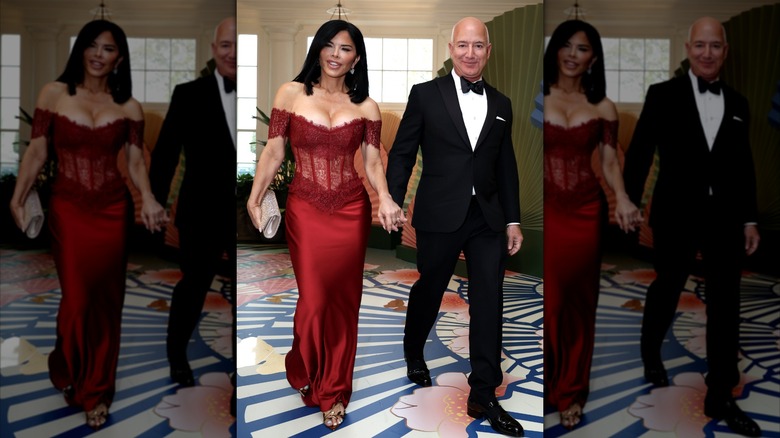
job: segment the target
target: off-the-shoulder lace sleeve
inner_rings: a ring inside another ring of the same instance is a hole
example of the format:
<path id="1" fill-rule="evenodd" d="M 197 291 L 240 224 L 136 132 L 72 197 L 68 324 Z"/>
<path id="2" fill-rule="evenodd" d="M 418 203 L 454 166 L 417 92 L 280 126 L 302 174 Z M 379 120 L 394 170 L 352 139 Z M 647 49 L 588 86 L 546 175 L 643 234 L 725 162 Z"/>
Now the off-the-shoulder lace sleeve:
<path id="1" fill-rule="evenodd" d="M 45 109 L 40 108 L 36 108 L 34 112 L 31 135 L 31 138 L 36 138 L 42 136 L 49 138 L 53 120 L 55 113 Z"/>
<path id="2" fill-rule="evenodd" d="M 604 120 L 603 124 L 602 133 L 602 143 L 616 148 L 618 139 L 618 120 L 610 121 Z"/>
<path id="3" fill-rule="evenodd" d="M 367 120 L 366 123 L 364 140 L 366 144 L 368 144 L 378 148 L 380 147 L 381 137 L 381 130 L 382 120 L 371 121 L 373 120 Z"/>
<path id="4" fill-rule="evenodd" d="M 135 145 L 143 149 L 144 133 L 144 129 L 145 121 L 141 120 L 137 121 L 128 119 L 128 144 Z"/>
<path id="5" fill-rule="evenodd" d="M 282 136 L 289 137 L 288 132 L 291 114 L 291 113 L 285 110 L 274 108 L 272 108 L 270 119 L 268 134 L 269 139 Z"/>

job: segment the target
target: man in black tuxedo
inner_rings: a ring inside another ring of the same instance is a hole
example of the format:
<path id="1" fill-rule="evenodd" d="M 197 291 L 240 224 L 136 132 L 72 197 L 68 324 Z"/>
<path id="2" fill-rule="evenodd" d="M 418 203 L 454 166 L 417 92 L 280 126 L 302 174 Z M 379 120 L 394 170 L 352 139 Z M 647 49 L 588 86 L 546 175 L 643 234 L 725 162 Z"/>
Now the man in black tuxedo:
<path id="1" fill-rule="evenodd" d="M 225 252 L 232 261 L 235 257 L 236 220 L 235 216 L 236 148 L 235 142 L 236 124 L 236 24 L 234 18 L 227 18 L 217 26 L 211 47 L 216 69 L 214 73 L 176 87 L 151 160 L 150 179 L 153 191 L 158 202 L 165 206 L 182 147 L 184 151 L 184 175 L 179 194 L 175 222 L 179 232 L 181 279 L 173 291 L 168 325 L 167 350 L 171 379 L 184 386 L 192 386 L 194 382 L 193 374 L 187 359 L 187 345 L 201 315 L 204 302 Z M 231 293 L 235 295 L 235 270 L 234 266 L 225 273 L 232 278 Z"/>
<path id="2" fill-rule="evenodd" d="M 443 294 L 452 275 L 461 250 L 465 253 L 468 270 L 470 314 L 470 359 L 472 371 L 468 379 L 471 389 L 468 401 L 468 414 L 476 418 L 487 416 L 493 429 L 507 435 L 522 436 L 523 428 L 498 403 L 494 392 L 504 379 L 500 365 L 502 330 L 502 286 L 507 253 L 513 256 L 519 249 L 523 238 L 520 227 L 519 184 L 511 136 L 512 112 L 510 100 L 482 80 L 482 73 L 491 52 L 487 27 L 476 18 L 468 17 L 454 25 L 449 47 L 453 66 L 452 74 L 413 87 L 389 159 L 387 175 L 391 196 L 401 206 L 419 147 L 423 158 L 422 175 L 416 195 L 413 219 L 417 240 L 417 264 L 420 277 L 410 291 L 404 339 L 404 352 L 410 380 L 422 386 L 430 386 L 432 382 L 422 354 L 426 339 L 437 317 Z"/>
<path id="3" fill-rule="evenodd" d="M 661 358 L 661 346 L 674 317 L 679 297 L 700 249 L 703 261 L 707 315 L 707 359 L 709 371 L 706 377 L 708 389 L 705 401 L 705 415 L 715 419 L 724 419 L 732 431 L 749 436 L 761 436 L 760 428 L 735 403 L 731 391 L 739 382 L 738 357 L 739 339 L 741 263 L 744 256 L 752 254 L 758 247 L 756 188 L 755 173 L 748 136 L 749 114 L 746 98 L 719 81 L 719 74 L 728 50 L 725 31 L 717 20 L 705 16 L 691 26 L 686 48 L 691 70 L 686 74 L 650 87 L 626 157 L 624 175 L 627 191 L 632 201 L 639 205 L 656 147 L 660 158 L 658 179 L 653 193 L 650 224 L 652 228 L 657 278 L 648 288 L 641 334 L 641 351 L 646 380 L 658 386 L 668 386 L 668 377 Z"/>

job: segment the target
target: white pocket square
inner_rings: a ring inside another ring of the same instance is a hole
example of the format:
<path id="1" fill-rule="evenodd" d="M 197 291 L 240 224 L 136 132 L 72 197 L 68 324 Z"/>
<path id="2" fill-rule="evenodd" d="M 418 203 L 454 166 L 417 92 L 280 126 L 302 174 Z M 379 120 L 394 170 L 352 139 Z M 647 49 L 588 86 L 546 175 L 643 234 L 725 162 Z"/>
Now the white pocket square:
<path id="1" fill-rule="evenodd" d="M 496 116 L 496 119 L 503 121 L 507 121 L 505 119 L 499 116 Z"/>

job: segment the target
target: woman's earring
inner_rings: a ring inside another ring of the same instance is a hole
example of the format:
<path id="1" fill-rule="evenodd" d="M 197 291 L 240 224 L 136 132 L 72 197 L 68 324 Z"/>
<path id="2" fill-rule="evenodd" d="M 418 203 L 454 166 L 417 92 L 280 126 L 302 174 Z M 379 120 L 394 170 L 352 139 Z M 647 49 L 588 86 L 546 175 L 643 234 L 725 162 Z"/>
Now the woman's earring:
<path id="1" fill-rule="evenodd" d="M 354 67 L 350 69 L 350 73 L 353 74 L 355 73 L 355 71 Z"/>
<path id="2" fill-rule="evenodd" d="M 113 70 L 113 74 L 115 75 L 118 74 L 118 67 L 115 66 Z"/>
<path id="3" fill-rule="evenodd" d="M 587 74 L 591 74 L 591 67 L 588 67 L 587 72 Z"/>

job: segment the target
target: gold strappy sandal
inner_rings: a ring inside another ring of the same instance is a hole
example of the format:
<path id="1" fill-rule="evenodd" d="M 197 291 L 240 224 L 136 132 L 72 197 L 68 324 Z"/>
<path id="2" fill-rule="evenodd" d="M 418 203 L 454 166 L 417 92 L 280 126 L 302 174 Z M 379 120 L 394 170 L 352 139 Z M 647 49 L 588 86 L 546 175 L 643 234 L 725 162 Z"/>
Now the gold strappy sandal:
<path id="1" fill-rule="evenodd" d="M 345 412 L 345 408 L 341 402 L 336 402 L 329 411 L 323 413 L 323 424 L 332 430 L 336 430 L 336 429 L 344 420 Z"/>
<path id="2" fill-rule="evenodd" d="M 99 403 L 93 410 L 89 411 L 85 411 L 86 419 L 86 424 L 95 430 L 99 429 L 106 423 L 108 414 L 108 407 L 103 403 Z"/>
<path id="3" fill-rule="evenodd" d="M 582 412 L 582 408 L 579 403 L 574 403 L 568 407 L 570 408 L 560 412 L 560 421 L 561 425 L 570 430 L 580 423 L 581 419 Z"/>

